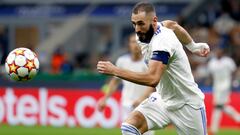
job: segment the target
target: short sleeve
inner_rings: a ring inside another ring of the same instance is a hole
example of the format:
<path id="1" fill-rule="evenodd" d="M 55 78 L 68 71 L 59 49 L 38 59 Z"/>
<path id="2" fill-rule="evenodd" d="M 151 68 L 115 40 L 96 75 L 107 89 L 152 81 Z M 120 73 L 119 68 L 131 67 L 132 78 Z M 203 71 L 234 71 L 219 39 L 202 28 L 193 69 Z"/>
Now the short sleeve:
<path id="1" fill-rule="evenodd" d="M 237 68 L 235 63 L 230 57 L 228 61 L 229 61 L 229 64 L 228 64 L 230 68 L 230 69 L 232 72 L 236 70 L 236 68 Z"/>
<path id="2" fill-rule="evenodd" d="M 152 52 L 156 51 L 160 51 L 167 52 L 169 53 L 170 57 L 172 56 L 174 52 L 174 48 L 172 44 L 172 41 L 168 42 L 170 39 L 166 38 L 163 34 L 162 36 L 158 36 L 153 39 L 152 44 Z"/>
<path id="3" fill-rule="evenodd" d="M 127 54 L 121 56 L 116 60 L 115 65 L 120 68 L 124 68 L 124 64 L 125 65 L 127 60 L 128 60 L 129 55 Z"/>
<path id="4" fill-rule="evenodd" d="M 116 61 L 115 65 L 118 67 L 121 67 L 122 64 L 121 63 L 122 59 L 121 61 L 121 57 L 119 57 Z"/>
<path id="5" fill-rule="evenodd" d="M 122 61 L 124 61 L 123 56 L 121 56 L 116 60 L 115 65 L 120 68 L 124 68 L 122 67 L 124 62 Z M 119 80 L 119 77 L 115 76 L 114 77 L 114 78 L 118 78 Z"/>
<path id="6" fill-rule="evenodd" d="M 210 75 L 212 72 L 212 60 L 210 60 L 207 65 L 207 71 Z"/>

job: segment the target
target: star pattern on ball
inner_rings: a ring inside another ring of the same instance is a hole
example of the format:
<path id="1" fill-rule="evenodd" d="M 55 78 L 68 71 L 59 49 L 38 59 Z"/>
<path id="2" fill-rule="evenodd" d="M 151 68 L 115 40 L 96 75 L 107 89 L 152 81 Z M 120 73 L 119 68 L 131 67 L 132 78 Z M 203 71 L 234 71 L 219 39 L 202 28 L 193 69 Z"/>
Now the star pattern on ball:
<path id="1" fill-rule="evenodd" d="M 29 72 L 30 71 L 35 68 L 34 61 L 32 60 L 28 60 L 25 66 L 27 69 L 28 67 Z"/>
<path id="2" fill-rule="evenodd" d="M 24 55 L 24 51 L 26 50 L 19 49 L 15 51 L 15 54 L 18 55 Z"/>
<path id="3" fill-rule="evenodd" d="M 7 57 L 5 63 L 5 68 L 7 73 L 10 77 L 11 80 L 17 81 L 21 81 L 21 82 L 30 80 L 34 77 L 35 77 L 39 70 L 39 62 L 37 56 L 34 52 L 27 48 L 21 47 L 22 48 L 17 48 L 10 52 Z"/>
<path id="4" fill-rule="evenodd" d="M 10 75 L 12 73 L 17 73 L 17 69 L 20 67 L 18 66 L 13 62 L 12 64 L 9 64 L 9 71 Z"/>

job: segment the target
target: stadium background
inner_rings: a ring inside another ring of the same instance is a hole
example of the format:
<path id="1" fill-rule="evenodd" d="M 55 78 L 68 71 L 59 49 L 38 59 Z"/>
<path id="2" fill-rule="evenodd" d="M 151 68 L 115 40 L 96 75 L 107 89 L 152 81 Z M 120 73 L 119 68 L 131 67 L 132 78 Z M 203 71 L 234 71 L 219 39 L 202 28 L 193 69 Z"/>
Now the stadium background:
<path id="1" fill-rule="evenodd" d="M 128 35 L 133 31 L 130 20 L 131 7 L 138 1 L 119 0 L 40 0 L 0 0 L 0 59 L 1 63 L 0 72 L 0 134 L 4 135 L 17 134 L 84 134 L 88 135 L 103 134 L 121 134 L 118 129 L 120 116 L 121 117 L 119 104 L 120 94 L 119 90 L 108 102 L 108 107 L 103 114 L 96 111 L 95 107 L 98 99 L 102 96 L 101 87 L 108 80 L 108 76 L 101 75 L 96 72 L 96 64 L 98 60 L 109 60 L 114 62 L 118 56 L 127 52 L 126 40 Z M 228 53 L 235 61 L 238 67 L 233 83 L 233 89 L 231 104 L 240 112 L 240 89 L 239 85 L 240 79 L 240 57 L 239 53 L 240 45 L 240 27 L 239 23 L 240 17 L 240 0 L 234 0 L 152 0 L 155 6 L 159 20 L 171 19 L 177 21 L 189 31 L 195 41 L 207 42 L 210 46 L 212 50 L 220 46 L 225 47 Z M 40 60 L 40 71 L 37 77 L 30 82 L 18 83 L 10 81 L 4 70 L 4 64 L 7 54 L 16 47 L 27 47 L 33 50 L 37 53 Z M 206 72 L 206 63 L 209 59 L 204 59 L 194 56 L 188 52 L 188 53 L 195 79 L 206 95 L 205 101 L 207 106 L 208 127 L 211 116 L 212 106 L 212 91 L 211 80 Z M 222 129 L 221 134 L 240 134 L 239 125 L 223 114 L 223 120 L 221 124 Z M 171 127 L 159 133 L 166 134 L 176 134 Z"/>

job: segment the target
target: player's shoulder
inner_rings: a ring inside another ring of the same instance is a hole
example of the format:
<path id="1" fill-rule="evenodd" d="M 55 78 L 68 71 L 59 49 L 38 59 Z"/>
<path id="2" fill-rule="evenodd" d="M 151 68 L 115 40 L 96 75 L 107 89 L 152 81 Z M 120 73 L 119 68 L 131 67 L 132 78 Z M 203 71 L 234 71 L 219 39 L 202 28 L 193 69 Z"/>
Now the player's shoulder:
<path id="1" fill-rule="evenodd" d="M 222 60 L 223 59 L 227 61 L 232 61 L 233 59 L 231 57 L 227 56 L 223 56 Z"/>
<path id="2" fill-rule="evenodd" d="M 209 59 L 208 63 L 211 64 L 215 63 L 219 60 L 215 57 L 217 56 L 213 56 Z"/>
<path id="3" fill-rule="evenodd" d="M 131 58 L 129 53 L 125 53 L 127 54 L 124 54 L 120 56 L 119 56 L 117 60 L 119 60 L 117 61 L 121 60 L 119 61 L 124 60 L 122 61 L 130 59 Z"/>
<path id="4" fill-rule="evenodd" d="M 152 39 L 170 39 L 174 37 L 173 34 L 174 36 L 174 32 L 170 29 L 164 26 L 163 25 L 162 23 L 158 23 L 158 26 L 156 32 L 154 33 L 154 37 L 156 37 Z"/>
<path id="5" fill-rule="evenodd" d="M 176 42 L 175 44 L 176 39 L 175 39 L 176 37 L 172 30 L 169 29 L 160 24 L 159 24 L 157 29 L 155 33 L 154 34 L 153 39 L 152 37 L 151 43 L 154 45 L 152 46 L 164 48 L 169 48 L 169 47 L 174 49 L 175 47 Z"/>
<path id="6" fill-rule="evenodd" d="M 223 59 L 224 57 L 224 62 L 230 64 L 235 64 L 235 62 L 232 58 L 228 56 L 224 56 Z"/>
<path id="7" fill-rule="evenodd" d="M 128 63 L 130 58 L 130 55 L 128 54 L 124 54 L 120 56 L 119 56 L 117 60 L 116 61 L 116 66 L 121 67 L 122 67 L 127 64 L 125 63 Z"/>
<path id="8" fill-rule="evenodd" d="M 216 63 L 218 62 L 217 58 L 214 56 L 213 56 L 208 60 L 207 64 L 208 68 L 212 68 L 216 66 L 214 65 L 218 65 Z"/>

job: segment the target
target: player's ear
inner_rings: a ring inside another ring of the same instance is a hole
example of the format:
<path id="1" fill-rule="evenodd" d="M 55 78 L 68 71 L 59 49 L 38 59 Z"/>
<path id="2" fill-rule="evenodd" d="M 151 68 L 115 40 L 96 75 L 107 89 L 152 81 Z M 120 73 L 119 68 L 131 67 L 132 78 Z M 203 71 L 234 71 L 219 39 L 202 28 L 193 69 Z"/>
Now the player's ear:
<path id="1" fill-rule="evenodd" d="M 153 21 L 157 23 L 158 22 L 158 18 L 159 17 L 155 16 L 153 17 Z"/>
<path id="2" fill-rule="evenodd" d="M 158 19 L 157 16 L 154 16 L 152 20 L 152 24 L 155 26 L 153 27 L 157 26 Z"/>

